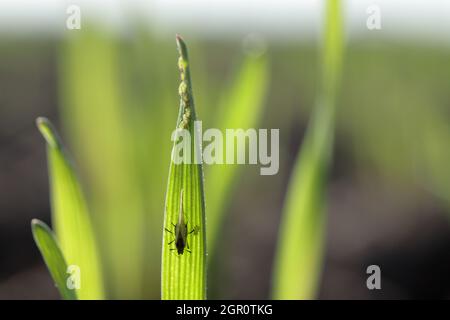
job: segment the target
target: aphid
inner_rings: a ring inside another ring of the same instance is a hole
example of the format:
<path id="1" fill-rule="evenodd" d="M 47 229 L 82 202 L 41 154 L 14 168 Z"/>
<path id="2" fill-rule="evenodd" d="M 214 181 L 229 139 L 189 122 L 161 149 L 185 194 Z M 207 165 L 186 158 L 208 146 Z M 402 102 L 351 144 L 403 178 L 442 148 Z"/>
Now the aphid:
<path id="1" fill-rule="evenodd" d="M 185 102 L 187 99 L 187 85 L 185 81 L 182 81 L 179 86 L 179 94 L 183 99 Z"/>
<path id="2" fill-rule="evenodd" d="M 174 230 L 172 231 L 166 228 L 164 230 L 170 233 L 176 237 L 172 241 L 167 244 L 171 245 L 174 241 L 176 248 L 170 249 L 171 250 L 177 250 L 178 255 L 182 255 L 186 249 L 191 254 L 187 240 L 187 236 L 192 233 L 199 229 L 195 228 L 188 233 L 188 226 L 184 219 L 183 204 L 183 190 L 181 190 L 180 201 L 180 207 L 177 225 L 172 223 Z"/>
<path id="3" fill-rule="evenodd" d="M 184 114 L 182 115 L 182 119 L 179 126 L 182 129 L 187 129 L 189 128 L 189 124 L 191 115 L 191 112 L 189 108 L 187 107 L 186 106 Z"/>

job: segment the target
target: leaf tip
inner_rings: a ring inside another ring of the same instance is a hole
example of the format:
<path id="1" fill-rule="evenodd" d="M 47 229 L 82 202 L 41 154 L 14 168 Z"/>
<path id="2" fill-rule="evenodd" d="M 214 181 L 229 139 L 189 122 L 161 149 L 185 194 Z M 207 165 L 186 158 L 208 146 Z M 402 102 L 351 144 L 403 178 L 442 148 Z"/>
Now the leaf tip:
<path id="1" fill-rule="evenodd" d="M 31 227 L 33 234 L 38 229 L 45 229 L 47 231 L 51 231 L 49 227 L 42 221 L 38 219 L 35 218 L 31 220 Z"/>
<path id="2" fill-rule="evenodd" d="M 54 148 L 56 148 L 59 146 L 58 139 L 56 132 L 52 124 L 47 118 L 43 117 L 38 117 L 36 120 L 36 125 L 44 138 L 49 145 Z"/>
<path id="3" fill-rule="evenodd" d="M 40 226 L 41 224 L 42 226 L 42 221 L 41 221 L 38 219 L 32 219 L 31 222 L 31 226 L 33 233 L 34 231 L 34 230 Z"/>
<path id="4" fill-rule="evenodd" d="M 39 247 L 39 242 L 37 238 L 37 234 L 39 229 L 45 229 L 45 225 L 41 220 L 37 219 L 32 219 L 31 222 L 31 229 L 34 241 Z"/>
<path id="5" fill-rule="evenodd" d="M 185 43 L 185 42 L 181 36 L 182 35 L 176 34 L 176 41 L 178 50 L 180 55 L 183 59 L 183 60 L 187 60 L 187 47 Z"/>
<path id="6" fill-rule="evenodd" d="M 184 42 L 182 36 L 181 35 L 177 33 L 176 35 L 176 39 L 177 43 L 178 44 L 182 42 Z"/>

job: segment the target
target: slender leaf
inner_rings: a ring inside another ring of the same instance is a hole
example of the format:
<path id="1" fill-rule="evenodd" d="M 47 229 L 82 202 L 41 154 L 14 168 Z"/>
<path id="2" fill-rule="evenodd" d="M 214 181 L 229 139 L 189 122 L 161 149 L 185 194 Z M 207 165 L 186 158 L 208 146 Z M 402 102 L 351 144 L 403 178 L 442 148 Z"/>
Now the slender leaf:
<path id="1" fill-rule="evenodd" d="M 257 125 L 262 114 L 266 89 L 267 89 L 269 77 L 267 57 L 263 55 L 258 57 L 248 55 L 242 64 L 239 68 L 230 88 L 226 89 L 220 105 L 218 119 L 216 125 L 220 130 L 231 129 L 244 129 L 253 128 Z M 227 208 L 226 205 L 232 189 L 233 184 L 241 166 L 224 164 L 222 165 L 213 165 L 206 170 L 209 178 L 206 183 L 206 191 L 208 195 L 208 246 L 213 249 L 219 234 L 218 229 L 224 217 Z"/>
<path id="2" fill-rule="evenodd" d="M 177 122 L 177 130 L 184 129 L 190 133 L 190 142 L 185 150 L 184 156 L 190 151 L 192 161 L 184 161 L 180 163 L 174 161 L 177 151 L 176 146 L 187 141 L 180 137 L 175 139 L 169 171 L 168 183 L 166 197 L 163 238 L 162 261 L 162 299 L 206 299 L 206 244 L 205 211 L 202 164 L 193 162 L 197 153 L 197 160 L 201 160 L 199 132 L 194 128 L 194 122 L 196 118 L 190 75 L 190 66 L 188 58 L 186 45 L 181 38 L 177 35 L 177 44 L 180 57 L 178 65 L 181 73 L 180 96 L 180 107 Z M 174 240 L 176 233 L 174 225 L 178 225 L 181 212 L 187 225 L 186 246 L 180 253 L 176 250 L 178 246 Z"/>
<path id="3" fill-rule="evenodd" d="M 140 181 L 141 174 L 135 171 L 137 166 L 134 157 L 133 133 L 140 124 L 130 120 L 134 103 L 124 103 L 125 87 L 122 82 L 124 75 L 121 61 L 120 38 L 115 34 L 111 33 L 87 21 L 80 32 L 72 33 L 64 39 L 60 53 L 60 90 L 62 123 L 70 138 L 88 183 L 91 214 L 98 233 L 98 240 L 104 262 L 105 283 L 109 298 L 124 299 L 141 299 L 145 284 L 143 280 L 145 244 L 149 230 L 145 224 L 148 213 L 143 206 Z M 134 84 L 137 88 L 141 82 L 135 79 Z"/>
<path id="4" fill-rule="evenodd" d="M 31 226 L 33 235 L 35 242 L 39 249 L 47 267 L 63 299 L 70 300 L 77 300 L 76 291 L 73 289 L 69 289 L 66 283 L 68 274 L 67 273 L 67 265 L 63 255 L 55 237 L 50 228 L 43 222 L 37 219 L 32 219 Z"/>
<path id="5" fill-rule="evenodd" d="M 47 149 L 53 224 L 55 228 L 55 231 L 63 253 L 69 266 L 73 265 L 78 267 L 80 272 L 80 289 L 77 289 L 77 295 L 79 299 L 103 299 L 103 291 L 99 257 L 88 211 L 78 180 L 71 165 L 68 160 L 62 144 L 55 130 L 49 121 L 44 118 L 37 118 L 37 125 L 47 142 Z"/>
<path id="6" fill-rule="evenodd" d="M 327 7 L 325 35 L 322 62 L 322 80 L 321 89 L 301 151 L 297 159 L 291 179 L 281 223 L 278 247 L 275 263 L 273 296 L 277 299 L 312 299 L 316 295 L 322 268 L 322 261 L 326 223 L 325 214 L 325 203 L 326 179 L 333 141 L 333 133 L 336 96 L 341 65 L 342 53 L 342 22 L 340 1 L 329 0 Z"/>

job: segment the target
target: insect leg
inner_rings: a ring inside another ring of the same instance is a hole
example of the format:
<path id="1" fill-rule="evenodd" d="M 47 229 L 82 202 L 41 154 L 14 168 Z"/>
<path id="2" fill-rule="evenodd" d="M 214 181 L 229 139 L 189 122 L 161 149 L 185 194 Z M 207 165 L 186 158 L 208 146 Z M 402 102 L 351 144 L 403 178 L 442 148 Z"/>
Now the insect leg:
<path id="1" fill-rule="evenodd" d="M 195 227 L 194 229 L 188 232 L 187 234 L 190 234 L 194 232 L 195 231 Z M 185 225 L 186 226 L 186 230 L 188 230 L 188 222 L 189 224 L 188 220 Z"/>
<path id="2" fill-rule="evenodd" d="M 173 232 L 166 228 L 164 228 L 166 232 L 168 232 L 172 234 L 173 234 Z"/>

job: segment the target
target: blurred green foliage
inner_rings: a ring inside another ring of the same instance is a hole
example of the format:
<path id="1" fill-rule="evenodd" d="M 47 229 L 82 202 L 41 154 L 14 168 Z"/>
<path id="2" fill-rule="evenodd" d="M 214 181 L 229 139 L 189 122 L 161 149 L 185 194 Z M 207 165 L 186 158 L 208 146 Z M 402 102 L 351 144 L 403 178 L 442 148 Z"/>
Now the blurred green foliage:
<path id="1" fill-rule="evenodd" d="M 291 176 L 279 233 L 279 240 L 274 265 L 274 285 L 273 297 L 277 299 L 312 299 L 316 297 L 321 276 L 324 251 L 324 242 L 326 223 L 326 196 L 329 167 L 333 148 L 336 107 L 336 102 L 340 82 L 343 48 L 343 21 L 341 5 L 340 1 L 328 0 L 326 9 L 324 38 L 322 50 L 320 87 L 306 135 L 299 153 Z"/>
<path id="2" fill-rule="evenodd" d="M 170 136 L 176 116 L 178 94 L 176 58 L 173 44 L 155 40 L 151 34 L 138 27 L 130 37 L 123 39 L 101 30 L 93 25 L 69 38 L 62 44 L 60 64 L 61 104 L 63 122 L 68 131 L 89 183 L 89 193 L 104 258 L 107 292 L 114 298 L 157 298 L 159 294 L 160 236 L 162 223 L 165 185 L 171 145 Z M 218 82 L 208 82 L 204 59 L 192 59 L 192 73 L 200 107 L 207 114 L 206 119 L 212 119 L 214 114 L 208 107 L 219 111 L 221 116 L 213 121 L 221 126 L 251 127 L 256 125 L 261 113 L 267 80 L 267 64 L 264 58 L 247 56 L 239 66 L 233 79 L 236 83 L 225 88 Z M 212 231 L 210 241 L 214 242 L 215 231 L 225 211 L 223 207 L 237 167 L 220 166 L 210 168 L 216 187 L 211 186 L 207 194 Z M 194 57 L 200 54 L 194 43 L 192 53 Z M 205 127 L 214 127 L 205 120 Z"/>
<path id="3" fill-rule="evenodd" d="M 74 144 L 74 152 L 83 160 L 82 164 L 89 182 L 88 192 L 105 267 L 106 290 L 112 297 L 129 298 L 138 297 L 143 294 L 144 261 L 143 257 L 145 250 L 144 246 L 147 233 L 151 233 L 145 223 L 146 215 L 143 198 L 138 179 L 133 151 L 134 143 L 133 130 L 129 130 L 131 123 L 131 113 L 124 108 L 124 94 L 121 89 L 121 73 L 119 61 L 119 44 L 112 36 L 101 32 L 93 32 L 88 29 L 67 40 L 62 49 L 60 69 L 61 99 L 61 113 L 64 125 L 68 130 Z M 157 286 L 156 280 L 152 285 Z M 123 281 L 124 274 L 127 280 Z"/>
<path id="4" fill-rule="evenodd" d="M 93 28 L 87 28 L 63 44 L 60 63 L 61 114 L 88 182 L 90 198 L 103 250 L 108 290 L 112 297 L 159 297 L 160 239 L 166 177 L 171 144 L 169 139 L 178 106 L 176 58 L 172 41 L 159 39 L 142 29 L 123 39 Z M 337 139 L 354 157 L 363 178 L 367 168 L 380 174 L 380 178 L 410 186 L 412 181 L 417 188 L 426 188 L 432 194 L 449 201 L 450 180 L 446 168 L 450 155 L 446 146 L 449 133 L 447 105 L 450 99 L 445 86 L 450 76 L 442 66 L 447 60 L 447 50 L 407 45 L 381 45 L 368 42 L 349 46 L 343 71 L 342 93 L 337 121 Z M 241 101 L 234 98 L 239 81 L 249 83 L 246 94 L 254 91 L 252 100 L 258 110 L 264 105 L 258 101 L 264 94 L 269 99 L 261 127 L 280 127 L 284 144 L 288 128 L 304 126 L 314 99 L 319 78 L 316 69 L 318 52 L 314 47 L 306 45 L 274 45 L 268 54 L 272 63 L 271 87 L 266 87 L 265 62 L 257 59 L 233 67 L 240 54 L 236 53 L 236 44 L 192 42 L 193 79 L 198 107 L 206 127 L 218 126 L 227 101 Z M 228 168 L 209 167 L 205 168 L 207 214 L 211 220 L 212 235 L 220 234 L 221 212 L 230 200 L 232 179 L 221 187 Z M 239 121 L 253 125 L 258 117 L 258 111 Z M 150 153 L 157 148 L 158 154 Z M 285 148 L 287 154 L 294 152 Z"/>
<path id="5" fill-rule="evenodd" d="M 51 205 L 52 211 L 52 221 L 56 235 L 55 239 L 50 230 L 42 223 L 32 223 L 32 229 L 36 242 L 63 297 L 68 299 L 74 296 L 80 299 L 104 299 L 103 280 L 101 269 L 101 265 L 96 238 L 92 227 L 91 218 L 79 180 L 63 145 L 52 124 L 45 118 L 38 118 L 36 123 L 47 144 L 47 150 Z M 65 283 L 61 286 L 61 273 L 72 272 L 78 273 L 72 276 L 78 284 L 74 284 L 76 291 L 71 294 Z M 60 270 L 66 262 L 69 269 Z M 77 270 L 70 271 L 74 265 Z"/>
<path id="6" fill-rule="evenodd" d="M 159 299 L 160 255 L 165 189 L 171 145 L 170 134 L 174 126 L 178 107 L 176 54 L 172 37 L 163 40 L 138 25 L 131 33 L 121 37 L 87 24 L 81 32 L 70 32 L 58 46 L 59 62 L 60 113 L 64 136 L 68 138 L 71 152 L 80 167 L 103 258 L 108 297 L 123 298 L 142 297 Z M 446 46 L 426 46 L 419 43 L 394 42 L 381 38 L 349 43 L 345 55 L 336 123 L 336 149 L 346 156 L 343 171 L 351 167 L 358 179 L 379 180 L 403 189 L 423 192 L 450 207 L 450 151 L 448 144 L 450 133 L 450 95 L 448 88 L 450 73 L 447 67 L 450 51 Z M 270 76 L 270 85 L 266 84 L 259 127 L 281 129 L 280 180 L 285 180 L 290 170 L 286 166 L 293 157 L 314 105 L 320 79 L 317 69 L 320 54 L 314 43 L 269 43 L 269 50 L 258 72 Z M 218 126 L 217 118 L 223 118 L 220 111 L 239 76 L 252 62 L 243 61 L 238 41 L 218 41 L 189 39 L 197 109 L 206 127 Z M 31 42 L 27 40 L 2 39 L 0 43 L 1 74 L 11 74 L 10 66 L 16 58 L 27 62 L 17 71 L 41 74 L 46 61 L 52 57 L 56 41 Z M 222 180 L 213 178 L 215 167 L 205 167 L 207 216 L 225 209 L 233 200 L 223 187 L 214 187 Z M 2 105 L 18 106 L 13 108 L 1 108 L 0 113 L 5 121 L 15 122 L 19 114 L 30 114 L 37 111 L 20 106 L 32 105 L 25 94 L 20 96 L 21 104 L 15 104 L 13 82 L 2 81 Z M 214 199 L 220 191 L 225 205 L 220 205 Z M 255 178 L 249 184 L 258 189 L 260 181 Z M 240 176 L 247 177 L 248 167 L 243 167 Z M 31 92 L 37 88 L 27 88 L 24 82 L 24 91 Z M 217 222 L 216 227 L 220 232 L 222 222 Z M 245 208 L 239 208 L 240 214 L 245 214 Z M 218 214 L 213 219 L 222 220 Z M 151 153 L 157 147 L 158 154 Z"/>

